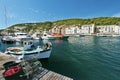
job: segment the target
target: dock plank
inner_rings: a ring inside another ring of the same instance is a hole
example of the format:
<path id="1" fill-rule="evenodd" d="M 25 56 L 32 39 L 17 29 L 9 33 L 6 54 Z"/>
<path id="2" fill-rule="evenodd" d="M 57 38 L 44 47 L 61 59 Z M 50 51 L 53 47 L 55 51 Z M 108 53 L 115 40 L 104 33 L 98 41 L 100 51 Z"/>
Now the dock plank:
<path id="1" fill-rule="evenodd" d="M 40 80 L 73 80 L 73 79 L 65 76 L 52 71 L 49 71 L 49 72 L 39 79 Z"/>

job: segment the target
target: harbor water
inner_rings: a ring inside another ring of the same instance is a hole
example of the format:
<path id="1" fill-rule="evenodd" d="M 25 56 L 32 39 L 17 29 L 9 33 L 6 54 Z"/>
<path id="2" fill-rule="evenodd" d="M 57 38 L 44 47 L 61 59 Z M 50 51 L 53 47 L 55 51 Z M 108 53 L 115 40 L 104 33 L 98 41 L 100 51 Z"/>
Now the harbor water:
<path id="1" fill-rule="evenodd" d="M 61 74 L 72 78 L 75 80 L 120 80 L 120 37 L 100 37 L 90 36 L 86 36 L 84 37 L 69 37 L 68 40 L 49 40 L 52 42 L 53 46 L 52 54 L 48 60 L 41 60 L 43 67 Z M 7 47 L 14 46 L 20 46 L 23 44 L 18 42 L 11 44 L 2 43 L 0 40 L 0 51 L 3 52 L 4 52 Z M 44 41 L 35 40 L 35 45 L 39 45 L 43 43 Z"/>

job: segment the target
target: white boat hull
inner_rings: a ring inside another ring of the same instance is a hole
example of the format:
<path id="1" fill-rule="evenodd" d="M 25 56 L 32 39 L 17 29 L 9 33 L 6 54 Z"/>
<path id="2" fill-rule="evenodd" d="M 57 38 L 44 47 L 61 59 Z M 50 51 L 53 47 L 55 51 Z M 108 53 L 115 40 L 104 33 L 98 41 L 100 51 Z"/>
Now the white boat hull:
<path id="1" fill-rule="evenodd" d="M 43 40 L 51 39 L 55 39 L 55 37 L 50 36 L 52 37 L 44 36 L 40 38 L 44 39 Z"/>
<path id="2" fill-rule="evenodd" d="M 39 46 L 35 47 L 32 41 L 24 41 L 23 43 L 24 47 L 11 47 L 7 48 L 5 53 L 12 56 L 17 58 L 20 59 L 24 59 L 35 58 L 40 59 L 49 58 L 52 50 L 52 44 L 50 43 L 46 43 L 42 46 Z"/>
<path id="3" fill-rule="evenodd" d="M 8 55 L 10 55 L 16 58 L 21 59 L 29 59 L 33 58 L 42 59 L 46 59 L 50 57 L 52 49 L 49 49 L 49 50 L 38 52 L 31 53 L 23 54 L 19 54 L 15 53 L 17 54 L 8 53 Z"/>

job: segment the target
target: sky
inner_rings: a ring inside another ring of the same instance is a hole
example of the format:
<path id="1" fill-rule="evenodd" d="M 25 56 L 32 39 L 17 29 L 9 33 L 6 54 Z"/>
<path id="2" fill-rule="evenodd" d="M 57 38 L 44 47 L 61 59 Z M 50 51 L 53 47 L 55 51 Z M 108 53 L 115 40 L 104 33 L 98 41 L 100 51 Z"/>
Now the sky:
<path id="1" fill-rule="evenodd" d="M 104 17 L 120 17 L 120 0 L 0 0 L 0 29 L 4 29 L 12 25 L 22 23 L 30 23 L 39 22 L 54 21 L 66 19 L 77 18 L 87 18 Z"/>

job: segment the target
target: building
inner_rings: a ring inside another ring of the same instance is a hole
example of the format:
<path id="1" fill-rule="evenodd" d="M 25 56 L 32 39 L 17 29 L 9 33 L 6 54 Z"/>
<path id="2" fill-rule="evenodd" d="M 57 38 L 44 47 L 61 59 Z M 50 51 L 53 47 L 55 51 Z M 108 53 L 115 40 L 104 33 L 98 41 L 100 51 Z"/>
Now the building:
<path id="1" fill-rule="evenodd" d="M 66 28 L 65 29 L 65 34 L 79 34 L 80 32 L 80 28 L 77 26 L 73 25 L 71 26 L 70 26 Z"/>
<path id="2" fill-rule="evenodd" d="M 56 28 L 56 26 L 53 28 L 49 30 L 49 32 L 54 33 L 65 34 L 65 27 L 67 26 L 64 25 L 60 25 L 62 26 L 57 26 Z"/>
<path id="3" fill-rule="evenodd" d="M 120 34 L 120 26 L 114 25 L 105 25 L 103 26 L 96 26 L 96 27 L 99 32 L 99 33 L 108 34 Z"/>
<path id="4" fill-rule="evenodd" d="M 81 27 L 80 34 L 82 34 L 89 35 L 94 34 L 95 25 L 93 24 L 89 24 L 91 25 L 82 25 Z"/>

